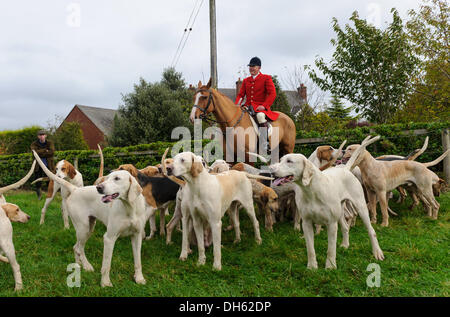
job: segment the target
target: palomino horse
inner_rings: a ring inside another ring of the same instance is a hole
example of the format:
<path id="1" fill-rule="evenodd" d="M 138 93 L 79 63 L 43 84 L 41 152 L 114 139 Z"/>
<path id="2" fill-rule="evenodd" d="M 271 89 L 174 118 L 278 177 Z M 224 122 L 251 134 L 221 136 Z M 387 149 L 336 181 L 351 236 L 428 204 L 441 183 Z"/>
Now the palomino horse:
<path id="1" fill-rule="evenodd" d="M 216 90 L 211 88 L 211 79 L 206 86 L 199 82 L 194 97 L 194 104 L 190 116 L 191 123 L 196 119 L 203 119 L 218 123 L 222 131 L 223 141 L 223 150 L 224 160 L 226 158 L 227 143 L 231 142 L 226 140 L 226 128 L 233 128 L 234 144 L 233 148 L 234 152 L 234 159 L 236 159 L 238 140 L 245 140 L 245 162 L 251 164 L 248 152 L 256 153 L 256 143 L 257 137 L 251 122 L 249 113 L 238 106 L 229 98 Z M 272 138 L 269 137 L 270 148 L 275 150 L 278 145 L 279 157 L 289 153 L 293 153 L 295 142 L 296 132 L 295 125 L 291 118 L 284 113 L 278 112 L 280 115 L 276 121 L 271 122 L 273 130 L 278 130 L 278 144 L 272 144 Z M 216 121 L 206 118 L 211 112 L 215 117 Z M 230 143 L 227 149 L 232 150 Z M 274 142 L 277 142 L 275 137 Z"/>

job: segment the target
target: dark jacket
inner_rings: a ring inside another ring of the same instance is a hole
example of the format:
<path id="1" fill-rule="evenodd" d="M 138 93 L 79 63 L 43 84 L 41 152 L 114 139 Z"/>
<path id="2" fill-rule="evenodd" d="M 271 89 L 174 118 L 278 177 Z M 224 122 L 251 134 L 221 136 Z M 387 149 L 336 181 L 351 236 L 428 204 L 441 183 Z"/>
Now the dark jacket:
<path id="1" fill-rule="evenodd" d="M 47 161 L 49 170 L 54 171 L 54 154 L 55 150 L 53 142 L 47 139 L 45 144 L 41 144 L 37 138 L 31 145 L 31 150 L 33 150 L 40 156 L 38 157 L 45 158 Z M 40 169 L 40 165 L 36 164 L 35 171 L 36 172 Z"/>

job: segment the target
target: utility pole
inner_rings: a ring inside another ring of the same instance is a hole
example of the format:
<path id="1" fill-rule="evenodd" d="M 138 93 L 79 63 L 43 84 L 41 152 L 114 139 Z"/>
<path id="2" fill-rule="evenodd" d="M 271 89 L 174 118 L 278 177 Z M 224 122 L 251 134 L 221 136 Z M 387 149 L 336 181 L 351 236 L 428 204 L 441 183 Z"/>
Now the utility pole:
<path id="1" fill-rule="evenodd" d="M 217 88 L 217 52 L 216 29 L 216 17 L 215 0 L 210 0 L 209 6 L 210 20 L 210 45 L 211 67 L 211 71 L 212 87 Z"/>

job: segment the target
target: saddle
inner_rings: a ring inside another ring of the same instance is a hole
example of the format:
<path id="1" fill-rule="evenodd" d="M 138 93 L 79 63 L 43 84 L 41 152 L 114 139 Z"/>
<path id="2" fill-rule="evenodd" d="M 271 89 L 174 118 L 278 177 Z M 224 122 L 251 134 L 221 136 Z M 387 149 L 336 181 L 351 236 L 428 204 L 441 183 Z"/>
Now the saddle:
<path id="1" fill-rule="evenodd" d="M 256 113 L 253 108 L 254 107 L 245 107 L 248 113 L 254 129 L 257 136 L 260 137 L 259 128 L 258 130 L 259 125 L 257 120 L 256 117 Z M 268 136 L 269 138 L 272 134 L 272 126 L 271 121 L 268 117 L 267 119 L 268 129 Z"/>

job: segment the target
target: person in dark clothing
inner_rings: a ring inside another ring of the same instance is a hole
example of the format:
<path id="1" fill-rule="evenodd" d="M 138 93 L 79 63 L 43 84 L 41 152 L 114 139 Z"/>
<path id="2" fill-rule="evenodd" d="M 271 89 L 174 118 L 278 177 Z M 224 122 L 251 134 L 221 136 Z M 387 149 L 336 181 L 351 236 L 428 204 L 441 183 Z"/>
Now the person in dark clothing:
<path id="1" fill-rule="evenodd" d="M 34 150 L 39 156 L 43 162 L 49 170 L 54 171 L 54 158 L 53 158 L 55 150 L 54 145 L 52 141 L 46 139 L 47 135 L 45 130 L 40 130 L 37 134 L 37 139 L 31 145 L 31 150 Z M 45 174 L 37 163 L 35 170 L 35 179 L 46 176 Z M 41 181 L 36 183 L 36 192 L 39 200 L 41 197 Z"/>

